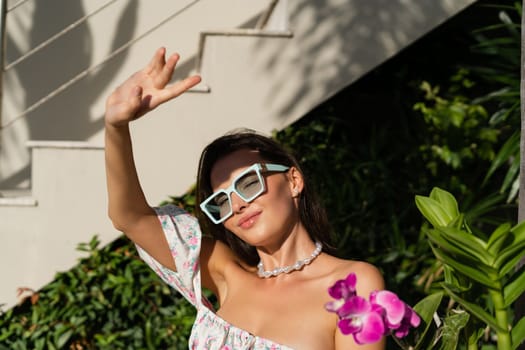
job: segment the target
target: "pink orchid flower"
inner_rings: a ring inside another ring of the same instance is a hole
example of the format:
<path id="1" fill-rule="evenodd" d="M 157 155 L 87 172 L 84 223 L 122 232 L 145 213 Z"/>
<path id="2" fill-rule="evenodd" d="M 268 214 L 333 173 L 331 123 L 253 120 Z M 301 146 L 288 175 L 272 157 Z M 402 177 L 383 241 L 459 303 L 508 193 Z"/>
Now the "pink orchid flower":
<path id="1" fill-rule="evenodd" d="M 383 319 L 383 310 L 380 306 L 372 304 L 362 297 L 356 296 L 351 296 L 339 310 L 338 313 L 341 319 L 338 323 L 338 326 L 344 335 L 352 334 L 356 343 L 361 344 L 371 343 L 379 341 L 385 333 L 385 325 Z"/>
<path id="2" fill-rule="evenodd" d="M 347 277 L 346 279 L 336 281 L 335 284 L 328 289 L 329 295 L 336 300 L 328 303 L 324 306 L 328 311 L 337 313 L 339 309 L 343 306 L 348 299 L 356 295 L 356 278 L 355 274 L 351 273 Z"/>
<path id="3" fill-rule="evenodd" d="M 328 311 L 336 313 L 339 317 L 338 326 L 342 333 L 346 335 L 352 334 L 357 344 L 361 344 L 372 343 L 378 341 L 385 335 L 391 332 L 398 338 L 406 336 L 411 328 L 419 326 L 421 320 L 417 313 L 405 303 L 393 292 L 386 290 L 372 292 L 368 300 L 356 295 L 356 286 L 357 280 L 355 274 L 351 273 L 343 280 L 336 281 L 334 285 L 329 288 L 328 292 L 335 300 L 326 304 L 325 307 Z"/>
<path id="4" fill-rule="evenodd" d="M 380 291 L 375 291 L 371 293 L 369 298 L 371 303 L 378 305 L 384 308 L 386 312 L 385 320 L 388 327 L 392 329 L 396 329 L 400 326 L 404 316 L 405 312 L 405 303 L 400 300 L 398 296 L 394 293 L 390 291 L 386 290 Z"/>
<path id="5" fill-rule="evenodd" d="M 398 338 L 402 338 L 408 335 L 409 331 L 411 327 L 416 328 L 419 326 L 421 320 L 419 316 L 412 308 L 405 304 L 405 314 L 402 321 L 400 326 L 394 330 L 394 335 Z"/>
<path id="6" fill-rule="evenodd" d="M 394 335 L 399 338 L 401 338 L 407 335 L 410 327 L 417 327 L 420 323 L 420 318 L 415 311 L 402 301 L 399 298 L 395 293 L 385 290 L 381 291 L 375 291 L 370 294 L 370 302 L 379 305 L 385 309 L 386 314 L 385 321 L 388 328 L 394 331 Z"/>

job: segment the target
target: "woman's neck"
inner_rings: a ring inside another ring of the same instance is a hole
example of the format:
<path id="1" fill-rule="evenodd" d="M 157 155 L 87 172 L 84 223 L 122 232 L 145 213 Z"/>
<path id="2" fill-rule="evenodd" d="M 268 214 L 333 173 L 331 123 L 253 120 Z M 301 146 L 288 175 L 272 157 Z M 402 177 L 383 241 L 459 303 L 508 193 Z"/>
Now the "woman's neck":
<path id="1" fill-rule="evenodd" d="M 257 250 L 262 263 L 263 270 L 268 271 L 280 268 L 290 267 L 303 262 L 310 262 L 309 259 L 314 258 L 319 254 L 318 249 L 304 228 L 303 226 L 285 237 L 283 240 L 272 245 L 261 247 L 257 247 Z"/>

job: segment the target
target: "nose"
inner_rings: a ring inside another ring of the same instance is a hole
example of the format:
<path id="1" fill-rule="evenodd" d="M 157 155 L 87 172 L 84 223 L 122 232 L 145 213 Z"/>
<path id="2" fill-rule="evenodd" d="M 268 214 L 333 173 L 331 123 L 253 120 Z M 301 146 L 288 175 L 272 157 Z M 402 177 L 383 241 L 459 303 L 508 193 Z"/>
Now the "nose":
<path id="1" fill-rule="evenodd" d="M 231 195 L 231 199 L 232 211 L 235 213 L 239 213 L 243 211 L 248 205 L 248 203 L 246 202 L 240 197 L 235 193 L 233 192 Z"/>

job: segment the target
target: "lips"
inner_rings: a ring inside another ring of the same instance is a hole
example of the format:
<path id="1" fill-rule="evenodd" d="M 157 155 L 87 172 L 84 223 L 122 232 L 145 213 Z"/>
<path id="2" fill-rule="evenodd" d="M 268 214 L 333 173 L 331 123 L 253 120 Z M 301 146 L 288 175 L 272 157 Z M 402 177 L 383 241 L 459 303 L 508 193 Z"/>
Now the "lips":
<path id="1" fill-rule="evenodd" d="M 249 228 L 254 224 L 261 212 L 260 211 L 256 211 L 258 212 L 250 213 L 242 217 L 241 218 L 236 225 L 244 229 Z"/>

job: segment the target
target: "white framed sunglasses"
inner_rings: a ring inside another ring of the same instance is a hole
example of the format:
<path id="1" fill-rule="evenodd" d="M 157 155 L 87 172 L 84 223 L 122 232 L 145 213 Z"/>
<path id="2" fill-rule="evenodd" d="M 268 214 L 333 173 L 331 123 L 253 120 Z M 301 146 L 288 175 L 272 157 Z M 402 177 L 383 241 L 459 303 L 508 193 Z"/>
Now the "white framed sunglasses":
<path id="1" fill-rule="evenodd" d="M 266 189 L 264 178 L 262 172 L 284 172 L 288 170 L 290 166 L 278 165 L 280 164 L 255 163 L 238 175 L 232 182 L 228 188 L 219 190 L 212 194 L 199 205 L 201 209 L 210 219 L 215 224 L 220 224 L 233 214 L 233 210 L 231 194 L 236 193 L 244 202 L 251 202 L 264 192 Z"/>

